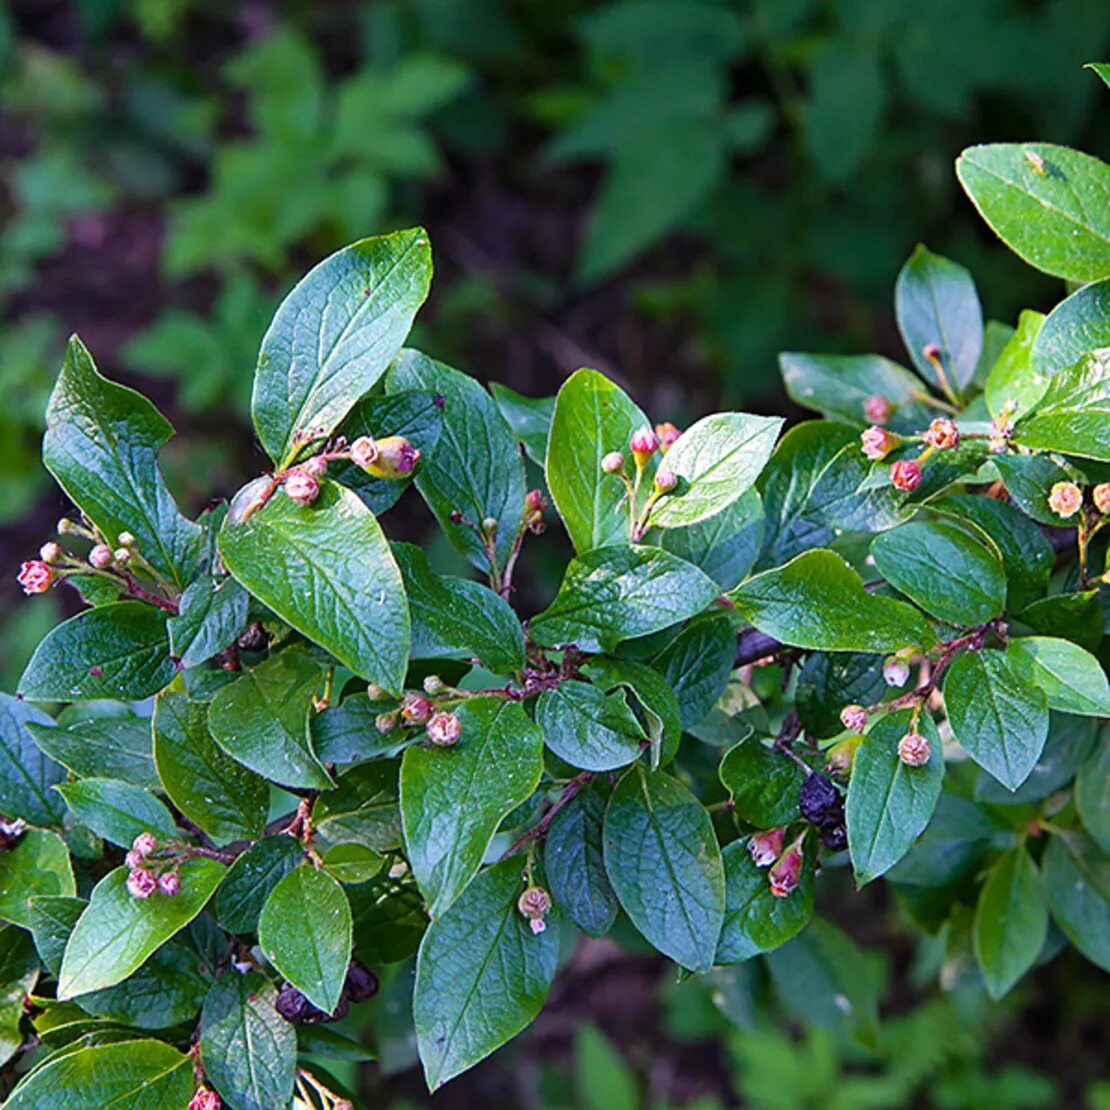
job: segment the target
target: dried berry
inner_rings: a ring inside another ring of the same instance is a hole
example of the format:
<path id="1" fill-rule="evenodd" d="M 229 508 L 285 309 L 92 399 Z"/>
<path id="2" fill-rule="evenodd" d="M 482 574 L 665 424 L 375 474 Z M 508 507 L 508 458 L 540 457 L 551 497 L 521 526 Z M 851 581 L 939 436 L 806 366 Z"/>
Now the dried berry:
<path id="1" fill-rule="evenodd" d="M 290 983 L 284 981 L 275 1002 L 275 1009 L 288 1022 L 299 1025 L 327 1023 L 340 1020 L 345 1017 L 349 1009 L 349 1004 L 346 994 L 342 995 L 335 1011 L 330 1014 L 317 1007 Z"/>
<path id="2" fill-rule="evenodd" d="M 255 621 L 246 627 L 237 639 L 237 645 L 240 650 L 248 652 L 260 652 L 266 649 L 269 643 L 269 635 L 260 621 Z"/>
<path id="3" fill-rule="evenodd" d="M 368 1000 L 377 993 L 379 985 L 378 979 L 371 971 L 358 961 L 352 960 L 349 966 L 348 972 L 344 987 L 344 991 L 351 1002 L 358 1003 Z"/>
<path id="4" fill-rule="evenodd" d="M 846 826 L 843 822 L 839 824 L 822 827 L 819 834 L 822 844 L 831 851 L 842 851 L 848 849 L 848 840 Z"/>

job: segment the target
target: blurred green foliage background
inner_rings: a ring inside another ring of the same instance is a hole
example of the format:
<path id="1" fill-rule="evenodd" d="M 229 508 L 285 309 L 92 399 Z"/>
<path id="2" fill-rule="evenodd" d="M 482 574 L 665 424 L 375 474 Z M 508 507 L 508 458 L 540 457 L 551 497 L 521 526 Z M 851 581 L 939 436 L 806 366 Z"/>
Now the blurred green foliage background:
<path id="1" fill-rule="evenodd" d="M 1020 307 L 1047 307 L 1059 290 L 992 241 L 956 184 L 951 161 L 970 142 L 1043 139 L 1105 154 L 1110 147 L 1105 91 L 1081 64 L 1110 55 L 1110 7 L 1105 0 L 437 0 L 11 0 L 0 8 L 0 423 L 6 471 L 1 490 L 0 687 L 10 689 L 32 645 L 59 614 L 56 596 L 23 604 L 12 579 L 19 560 L 32 556 L 64 506 L 37 460 L 43 411 L 67 333 L 79 330 L 106 373 L 150 391 L 181 432 L 164 455 L 172 486 L 192 511 L 261 469 L 245 420 L 256 349 L 272 311 L 297 274 L 351 239 L 418 222 L 430 228 L 438 275 L 415 339 L 433 354 L 528 394 L 550 394 L 580 364 L 616 375 L 656 416 L 681 423 L 717 405 L 783 411 L 775 357 L 779 349 L 899 353 L 890 304 L 895 273 L 918 240 L 973 270 L 989 316 L 1013 323 Z M 1009 1012 L 982 1013 L 977 989 L 903 1012 L 866 1051 L 832 1020 L 795 1039 L 767 1016 L 763 986 L 743 970 L 672 998 L 613 1043 L 579 1025 L 607 1009 L 575 1003 L 526 1038 L 521 1071 L 510 1058 L 478 1070 L 471 1092 L 511 1090 L 503 1104 L 629 1108 L 644 1105 L 798 1107 L 1069 1106 L 1082 1086 L 1092 1107 L 1110 1106 L 1108 1090 L 1092 1086 L 1079 1028 L 1090 1008 L 1083 983 L 1055 984 L 1069 999 L 1074 1026 L 1056 1030 L 1074 1067 L 1065 1083 L 1034 1044 L 1019 1052 L 1038 1063 L 998 1065 L 997 1039 Z M 411 1061 L 404 1037 L 380 1032 L 399 1075 Z"/>

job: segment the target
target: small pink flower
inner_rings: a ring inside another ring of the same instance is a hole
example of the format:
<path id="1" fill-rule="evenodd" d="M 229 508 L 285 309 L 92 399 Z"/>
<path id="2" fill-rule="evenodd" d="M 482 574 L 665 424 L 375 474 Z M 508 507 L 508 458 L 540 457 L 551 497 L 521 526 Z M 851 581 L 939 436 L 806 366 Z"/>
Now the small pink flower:
<path id="1" fill-rule="evenodd" d="M 624 467 L 624 456 L 619 452 L 614 451 L 605 455 L 601 461 L 601 468 L 603 472 L 610 474 L 616 474 L 622 471 Z"/>
<path id="2" fill-rule="evenodd" d="M 898 656 L 891 656 L 883 664 L 883 677 L 888 686 L 897 687 L 903 687 L 910 678 L 910 667 L 907 660 Z"/>
<path id="3" fill-rule="evenodd" d="M 455 714 L 448 712 L 437 712 L 431 717 L 426 726 L 427 734 L 431 742 L 439 746 L 450 746 L 456 743 L 461 734 L 461 721 Z"/>
<path id="4" fill-rule="evenodd" d="M 861 433 L 861 450 L 866 457 L 873 461 L 882 460 L 897 444 L 897 438 L 885 429 L 878 426 L 873 426 Z"/>
<path id="5" fill-rule="evenodd" d="M 145 858 L 152 854 L 158 847 L 158 841 L 152 833 L 148 832 L 143 832 L 134 839 L 132 846 L 132 850 L 138 854 L 141 858 Z"/>
<path id="6" fill-rule="evenodd" d="M 1052 487 L 1048 499 L 1048 504 L 1051 510 L 1062 518 L 1069 518 L 1079 511 L 1082 504 L 1082 493 L 1078 485 L 1070 481 L 1056 482 Z"/>
<path id="7" fill-rule="evenodd" d="M 681 431 L 672 422 L 664 422 L 656 425 L 655 430 L 661 452 L 665 454 L 681 436 Z"/>
<path id="8" fill-rule="evenodd" d="M 150 897 L 158 887 L 158 882 L 152 872 L 142 866 L 131 870 L 126 881 L 126 885 L 129 892 L 135 899 L 144 900 Z"/>
<path id="9" fill-rule="evenodd" d="M 98 569 L 104 569 L 108 567 L 112 564 L 114 559 L 112 550 L 107 544 L 96 544 L 91 550 L 88 557 L 89 564 Z"/>
<path id="10" fill-rule="evenodd" d="M 378 460 L 379 453 L 377 443 L 370 436 L 361 436 L 352 443 L 349 450 L 351 461 L 361 468 L 365 469 Z"/>
<path id="11" fill-rule="evenodd" d="M 128 868 L 133 869 L 143 866 L 144 857 L 138 852 L 133 849 L 126 853 L 125 859 L 125 863 Z"/>
<path id="12" fill-rule="evenodd" d="M 898 752 L 900 760 L 905 764 L 911 766 L 920 766 L 928 762 L 931 753 L 929 743 L 926 737 L 919 733 L 911 731 L 902 736 L 898 745 Z"/>
<path id="13" fill-rule="evenodd" d="M 651 428 L 645 425 L 635 431 L 630 438 L 629 446 L 637 462 L 637 466 L 642 466 L 659 447 L 659 439 Z"/>
<path id="14" fill-rule="evenodd" d="M 17 579 L 22 588 L 25 595 L 40 594 L 46 592 L 54 578 L 53 570 L 42 560 L 32 560 L 22 563 Z"/>
<path id="15" fill-rule="evenodd" d="M 545 529 L 543 515 L 548 501 L 541 490 L 535 489 L 527 493 L 525 501 L 525 508 L 524 525 L 535 534 L 541 534 Z"/>
<path id="16" fill-rule="evenodd" d="M 864 419 L 873 425 L 883 425 L 887 423 L 891 414 L 891 405 L 885 397 L 878 395 L 871 395 L 862 403 Z"/>
<path id="17" fill-rule="evenodd" d="M 529 886 L 520 896 L 518 900 L 518 910 L 528 920 L 533 933 L 538 934 L 544 931 L 546 927 L 544 920 L 545 915 L 551 910 L 552 904 L 550 895 L 544 888 L 537 886 Z"/>
<path id="18" fill-rule="evenodd" d="M 48 564 L 61 562 L 64 558 L 65 554 L 61 546 L 57 543 L 52 541 L 44 544 L 40 550 L 40 557 L 42 561 Z"/>
<path id="19" fill-rule="evenodd" d="M 538 935 L 546 931 L 546 922 L 541 918 L 534 918 L 529 921 L 529 927 L 533 935 Z"/>
<path id="20" fill-rule="evenodd" d="M 322 456 L 315 456 L 310 458 L 303 464 L 301 469 L 310 476 L 318 479 L 325 476 L 328 468 L 328 460 Z"/>
<path id="21" fill-rule="evenodd" d="M 944 418 L 938 418 L 933 420 L 923 437 L 926 443 L 939 450 L 954 449 L 959 445 L 959 434 L 957 426 L 952 420 Z"/>
<path id="22" fill-rule="evenodd" d="M 868 719 L 867 711 L 863 706 L 856 704 L 844 706 L 840 714 L 840 719 L 845 728 L 861 733 L 865 729 Z"/>
<path id="23" fill-rule="evenodd" d="M 435 704 L 428 698 L 421 694 L 413 693 L 408 693 L 404 696 L 401 706 L 401 716 L 403 721 L 408 724 L 421 724 L 427 722 L 435 711 Z"/>
<path id="24" fill-rule="evenodd" d="M 912 492 L 920 483 L 922 476 L 921 465 L 915 460 L 900 460 L 891 466 L 891 481 L 896 488 L 904 492 Z"/>
<path id="25" fill-rule="evenodd" d="M 290 473 L 285 479 L 284 488 L 287 495 L 298 505 L 307 506 L 311 504 L 317 499 L 320 490 L 319 481 L 303 468 L 298 468 Z"/>
<path id="26" fill-rule="evenodd" d="M 1106 483 L 1101 483 L 1095 486 L 1092 492 L 1092 499 L 1095 507 L 1101 515 L 1110 515 L 1110 482 Z"/>
<path id="27" fill-rule="evenodd" d="M 654 482 L 656 490 L 663 494 L 674 490 L 678 483 L 677 477 L 671 470 L 664 468 L 660 468 L 657 472 L 655 476 Z"/>
<path id="28" fill-rule="evenodd" d="M 195 1092 L 186 1110 L 221 1110 L 222 1104 L 220 1099 L 216 1092 L 206 1087 L 202 1086 Z"/>
<path id="29" fill-rule="evenodd" d="M 785 827 L 781 827 L 770 830 L 753 834 L 749 841 L 748 850 L 752 860 L 758 868 L 767 867 L 774 863 L 781 853 L 785 832 Z"/>
<path id="30" fill-rule="evenodd" d="M 771 892 L 776 897 L 786 897 L 799 885 L 804 863 L 802 848 L 804 838 L 800 836 L 782 855 L 772 868 L 768 876 Z"/>
<path id="31" fill-rule="evenodd" d="M 162 874 L 158 880 L 158 888 L 161 893 L 166 896 L 176 896 L 181 890 L 180 877 L 177 871 L 169 871 Z"/>

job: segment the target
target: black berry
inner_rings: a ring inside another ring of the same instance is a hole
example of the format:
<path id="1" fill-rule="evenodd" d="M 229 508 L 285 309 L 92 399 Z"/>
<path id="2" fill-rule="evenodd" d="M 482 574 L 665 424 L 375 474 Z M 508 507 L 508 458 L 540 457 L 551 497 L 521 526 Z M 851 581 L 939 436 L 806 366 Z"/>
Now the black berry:
<path id="1" fill-rule="evenodd" d="M 312 1003 L 298 990 L 286 981 L 279 992 L 275 1005 L 277 1012 L 287 1021 L 293 1024 L 312 1024 L 336 1021 L 347 1015 L 349 1004 L 345 993 L 341 998 L 336 1010 L 330 1014 L 318 1008 Z"/>
<path id="2" fill-rule="evenodd" d="M 829 825 L 821 828 L 820 835 L 822 844 L 831 851 L 844 851 L 848 846 L 846 826 L 842 823 L 834 825 Z"/>
<path id="3" fill-rule="evenodd" d="M 376 994 L 379 986 L 377 977 L 367 968 L 357 961 L 352 960 L 349 967 L 344 989 L 345 994 L 351 1002 L 358 1003 L 368 1000 Z"/>
<path id="4" fill-rule="evenodd" d="M 843 823 L 844 817 L 844 805 L 842 796 L 832 782 L 822 774 L 812 773 L 802 786 L 799 798 L 799 811 L 802 818 L 809 823 L 818 827 L 833 826 Z"/>

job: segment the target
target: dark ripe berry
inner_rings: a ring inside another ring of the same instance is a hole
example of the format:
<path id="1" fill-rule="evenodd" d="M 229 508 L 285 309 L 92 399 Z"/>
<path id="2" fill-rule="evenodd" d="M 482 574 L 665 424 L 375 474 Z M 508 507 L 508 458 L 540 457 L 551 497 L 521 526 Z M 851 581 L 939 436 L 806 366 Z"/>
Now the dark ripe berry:
<path id="1" fill-rule="evenodd" d="M 799 799 L 799 811 L 802 818 L 809 823 L 818 826 L 834 825 L 843 821 L 844 809 L 842 796 L 830 780 L 823 775 L 812 772 L 801 788 Z"/>
<path id="2" fill-rule="evenodd" d="M 342 997 L 334 1013 L 329 1014 L 317 1007 L 287 981 L 282 986 L 275 1003 L 276 1010 L 285 1020 L 293 1024 L 315 1024 L 340 1020 L 348 1013 L 349 1005 L 346 996 Z"/>
<path id="3" fill-rule="evenodd" d="M 358 961 L 352 960 L 349 967 L 344 990 L 351 1002 L 358 1003 L 368 1000 L 376 994 L 379 986 L 378 979 L 371 971 Z"/>
<path id="4" fill-rule="evenodd" d="M 258 622 L 252 622 L 239 636 L 237 644 L 241 651 L 258 652 L 264 650 L 269 642 L 269 636 L 262 624 Z"/>
<path id="5" fill-rule="evenodd" d="M 842 822 L 838 824 L 821 827 L 820 836 L 822 844 L 831 851 L 842 851 L 848 848 L 847 828 Z"/>

